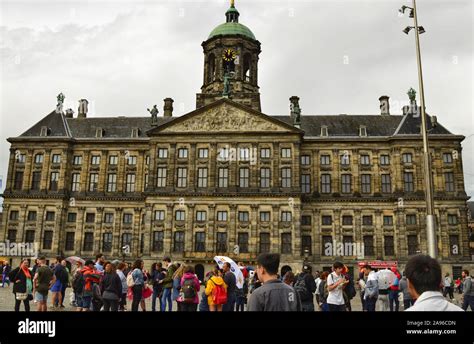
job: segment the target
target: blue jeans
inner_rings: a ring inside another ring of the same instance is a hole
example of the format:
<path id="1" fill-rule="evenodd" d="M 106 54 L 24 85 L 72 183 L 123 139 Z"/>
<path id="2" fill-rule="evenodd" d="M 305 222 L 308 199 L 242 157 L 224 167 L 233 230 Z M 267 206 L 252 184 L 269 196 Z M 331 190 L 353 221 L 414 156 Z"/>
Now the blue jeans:
<path id="1" fill-rule="evenodd" d="M 235 309 L 236 296 L 235 293 L 230 293 L 228 294 L 227 303 L 223 305 L 222 311 L 227 312 L 233 312 Z"/>
<path id="2" fill-rule="evenodd" d="M 10 283 L 10 282 L 7 275 L 6 274 L 2 274 L 2 288 L 4 287 L 5 283 L 5 281 L 8 285 L 9 287 Z"/>
<path id="3" fill-rule="evenodd" d="M 367 311 L 370 312 L 375 312 L 376 305 L 377 299 L 378 298 L 368 298 L 366 299 L 365 300 L 365 306 Z"/>
<path id="4" fill-rule="evenodd" d="M 168 301 L 168 306 L 170 313 L 172 310 L 172 297 L 171 299 L 172 288 L 164 288 L 161 300 L 161 311 L 164 312 L 166 311 L 166 304 Z"/>
<path id="5" fill-rule="evenodd" d="M 404 310 L 406 310 L 412 306 L 413 306 L 414 302 L 412 299 L 404 299 Z"/>
<path id="6" fill-rule="evenodd" d="M 399 310 L 399 301 L 398 299 L 399 295 L 399 291 L 397 290 L 398 291 L 391 290 L 389 294 L 389 301 L 390 311 L 393 312 L 394 310 L 393 304 L 394 305 L 395 303 L 395 311 L 398 312 Z"/>
<path id="7" fill-rule="evenodd" d="M 464 298 L 462 308 L 465 312 L 470 307 L 473 312 L 474 310 L 474 296 L 468 296 L 464 295 Z"/>
<path id="8" fill-rule="evenodd" d="M 156 300 L 158 297 L 159 303 L 159 311 L 161 311 L 162 305 L 160 304 L 162 304 L 160 295 L 159 295 L 161 291 L 159 289 L 155 288 L 153 288 L 152 303 L 152 310 L 153 312 L 156 311 Z"/>

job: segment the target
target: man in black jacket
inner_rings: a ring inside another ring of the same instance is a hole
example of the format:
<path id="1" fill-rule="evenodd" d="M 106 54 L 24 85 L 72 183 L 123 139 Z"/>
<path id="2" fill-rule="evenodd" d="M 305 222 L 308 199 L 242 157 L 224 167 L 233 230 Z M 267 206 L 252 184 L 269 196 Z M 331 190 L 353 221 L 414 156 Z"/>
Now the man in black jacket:
<path id="1" fill-rule="evenodd" d="M 304 265 L 302 273 L 299 274 L 297 279 L 294 285 L 295 290 L 297 291 L 301 301 L 302 306 L 302 310 L 305 311 L 311 312 L 315 310 L 314 308 L 313 295 L 316 290 L 316 284 L 312 274 L 312 268 L 308 265 Z"/>

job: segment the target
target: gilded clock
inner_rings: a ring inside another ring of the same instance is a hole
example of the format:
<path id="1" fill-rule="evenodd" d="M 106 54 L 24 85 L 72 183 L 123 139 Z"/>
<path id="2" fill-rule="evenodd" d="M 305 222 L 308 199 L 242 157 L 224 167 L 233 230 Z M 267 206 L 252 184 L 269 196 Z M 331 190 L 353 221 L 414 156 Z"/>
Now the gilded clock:
<path id="1" fill-rule="evenodd" d="M 236 52 L 234 50 L 230 49 L 225 49 L 223 55 L 223 60 L 227 62 L 231 62 L 235 60 L 237 56 Z"/>

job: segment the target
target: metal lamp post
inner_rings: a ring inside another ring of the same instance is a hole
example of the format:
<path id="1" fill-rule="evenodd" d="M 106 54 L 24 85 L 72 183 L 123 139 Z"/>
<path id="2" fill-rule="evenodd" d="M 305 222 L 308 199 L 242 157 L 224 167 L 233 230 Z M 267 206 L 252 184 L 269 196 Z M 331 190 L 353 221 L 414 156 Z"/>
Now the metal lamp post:
<path id="1" fill-rule="evenodd" d="M 410 11 L 410 18 L 414 18 L 414 27 L 408 27 L 402 32 L 408 34 L 411 29 L 414 29 L 416 40 L 416 48 L 420 94 L 421 110 L 421 114 L 423 146 L 424 173 L 426 204 L 426 224 L 427 238 L 428 254 L 433 258 L 437 258 L 438 254 L 437 249 L 436 226 L 434 211 L 434 206 L 433 187 L 431 169 L 431 161 L 427 131 L 423 78 L 419 35 L 425 32 L 423 27 L 418 25 L 417 11 L 416 6 L 416 0 L 413 0 L 413 7 L 404 6 L 399 10 L 403 14 L 408 8 Z"/>

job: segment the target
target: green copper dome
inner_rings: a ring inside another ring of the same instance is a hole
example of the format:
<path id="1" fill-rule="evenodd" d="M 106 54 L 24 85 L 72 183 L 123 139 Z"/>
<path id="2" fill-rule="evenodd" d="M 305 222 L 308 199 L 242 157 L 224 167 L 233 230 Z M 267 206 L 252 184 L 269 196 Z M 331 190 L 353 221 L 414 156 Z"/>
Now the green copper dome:
<path id="1" fill-rule="evenodd" d="M 242 35 L 253 40 L 256 40 L 255 36 L 249 28 L 237 22 L 226 22 L 216 27 L 211 33 L 208 38 L 209 39 L 221 35 Z"/>

